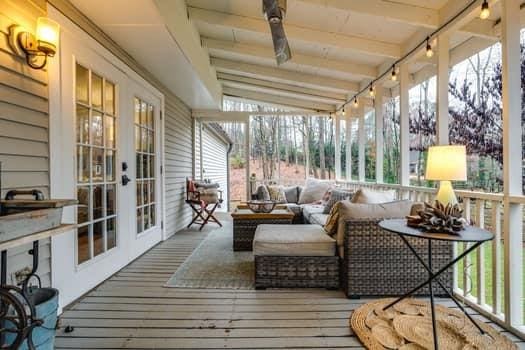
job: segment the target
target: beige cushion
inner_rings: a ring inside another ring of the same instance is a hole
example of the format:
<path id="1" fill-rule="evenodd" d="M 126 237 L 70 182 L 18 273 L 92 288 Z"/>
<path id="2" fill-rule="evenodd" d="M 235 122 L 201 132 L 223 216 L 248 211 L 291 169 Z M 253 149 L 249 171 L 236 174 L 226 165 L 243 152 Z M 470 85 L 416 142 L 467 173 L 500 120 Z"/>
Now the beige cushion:
<path id="1" fill-rule="evenodd" d="M 313 213 L 315 214 L 311 214 L 309 218 L 309 223 L 324 226 L 326 223 L 329 216 L 328 214 L 320 213 Z"/>
<path id="2" fill-rule="evenodd" d="M 335 256 L 336 243 L 334 239 L 328 236 L 321 226 L 317 225 L 287 225 L 263 224 L 257 226 L 253 242 L 253 254 L 259 256 Z"/>
<path id="3" fill-rule="evenodd" d="M 320 180 L 311 178 L 307 179 L 305 187 L 301 191 L 298 204 L 302 204 L 313 203 L 322 199 L 324 194 L 333 186 L 335 185 L 335 182 L 331 180 Z"/>
<path id="4" fill-rule="evenodd" d="M 286 203 L 286 198 L 284 190 L 284 187 L 277 185 L 268 185 L 267 187 L 270 198 L 270 200 L 275 201 L 278 203 Z"/>
<path id="5" fill-rule="evenodd" d="M 337 235 L 337 244 L 341 246 L 344 242 L 344 237 L 345 223 L 347 220 L 366 219 L 402 218 L 410 214 L 411 208 L 414 202 L 408 200 L 396 201 L 378 204 L 372 204 L 352 203 L 348 200 L 340 201 Z"/>
<path id="6" fill-rule="evenodd" d="M 391 202 L 395 200 L 395 190 L 391 190 L 381 191 L 364 188 L 361 188 L 356 192 L 352 198 L 352 203 L 360 203 L 369 204 L 384 203 Z"/>

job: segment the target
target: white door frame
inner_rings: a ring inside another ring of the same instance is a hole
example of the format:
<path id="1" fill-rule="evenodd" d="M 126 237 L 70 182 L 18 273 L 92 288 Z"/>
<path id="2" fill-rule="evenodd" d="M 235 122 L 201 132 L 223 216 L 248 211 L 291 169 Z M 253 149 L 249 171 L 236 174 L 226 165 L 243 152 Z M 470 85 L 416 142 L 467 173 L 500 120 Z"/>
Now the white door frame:
<path id="1" fill-rule="evenodd" d="M 75 159 L 74 98 L 74 60 L 78 58 L 80 62 L 88 62 L 91 67 L 114 81 L 118 88 L 116 96 L 119 113 L 117 144 L 116 176 L 119 183 L 122 172 L 120 162 L 125 161 L 134 165 L 134 138 L 128 138 L 127 146 L 123 147 L 124 143 L 118 141 L 126 131 L 133 130 L 133 95 L 131 91 L 145 90 L 159 107 L 159 113 L 163 115 L 165 96 L 53 7 L 49 6 L 47 15 L 61 25 L 61 35 L 59 52 L 49 65 L 50 145 L 50 192 L 52 198 L 76 198 Z M 70 303 L 109 277 L 166 236 L 163 228 L 155 235 L 145 235 L 142 244 L 134 244 L 137 238 L 135 225 L 129 223 L 135 216 L 118 213 L 120 221 L 117 227 L 125 228 L 127 233 L 120 229 L 116 248 L 79 266 L 76 265 L 76 230 L 51 239 L 51 274 L 52 286 L 60 290 L 60 308 Z M 135 182 L 133 181 L 125 187 L 118 185 L 118 192 L 123 197 L 117 199 L 119 210 L 123 211 L 125 202 L 134 203 Z M 158 124 L 158 147 L 159 161 L 164 163 L 164 127 L 162 119 Z M 159 184 L 161 214 L 157 221 L 165 221 L 164 199 L 165 187 L 164 174 L 161 174 Z M 64 222 L 76 222 L 75 208 L 65 208 L 64 213 Z"/>

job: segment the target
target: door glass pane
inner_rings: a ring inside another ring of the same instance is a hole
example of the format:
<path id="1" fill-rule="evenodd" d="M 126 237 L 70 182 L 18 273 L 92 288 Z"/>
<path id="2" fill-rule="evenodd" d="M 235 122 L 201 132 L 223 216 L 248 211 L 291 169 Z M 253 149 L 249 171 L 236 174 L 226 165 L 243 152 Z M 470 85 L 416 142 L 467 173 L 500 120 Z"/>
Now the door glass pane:
<path id="1" fill-rule="evenodd" d="M 111 218 L 106 221 L 107 242 L 107 248 L 108 250 L 114 248 L 116 245 L 116 223 L 115 218 Z"/>
<path id="2" fill-rule="evenodd" d="M 79 183 L 84 183 L 89 182 L 90 178 L 89 171 L 90 173 L 90 148 L 83 146 L 77 146 L 77 177 Z"/>
<path id="3" fill-rule="evenodd" d="M 99 75 L 92 73 L 91 89 L 92 89 L 92 107 L 101 110 L 102 108 L 102 101 L 103 87 L 102 89 L 103 83 L 102 79 Z"/>
<path id="4" fill-rule="evenodd" d="M 105 111 L 107 114 L 114 115 L 115 113 L 115 103 L 114 105 L 115 97 L 115 89 L 114 84 L 106 80 L 105 83 Z"/>
<path id="5" fill-rule="evenodd" d="M 92 128 L 92 131 L 93 145 L 101 146 L 105 145 L 103 143 L 103 127 L 102 116 L 101 114 L 97 112 L 93 112 L 91 124 Z"/>
<path id="6" fill-rule="evenodd" d="M 156 150 L 155 147 L 155 131 L 154 127 L 155 123 L 154 117 L 155 113 L 153 105 L 139 99 L 135 97 L 135 126 L 136 176 L 137 180 L 136 185 L 137 223 L 137 233 L 143 232 L 156 224 L 155 218 L 155 214 L 150 212 L 156 196 L 155 191 L 154 180 L 156 176 L 155 167 Z"/>
<path id="7" fill-rule="evenodd" d="M 96 185 L 98 186 L 93 186 L 93 220 L 101 219 L 104 215 L 103 194 L 103 185 Z"/>
<path id="8" fill-rule="evenodd" d="M 117 242 L 117 229 L 116 225 L 118 209 L 117 204 L 117 172 L 116 166 L 117 160 L 116 137 L 117 133 L 116 96 L 116 86 L 100 75 L 92 73 L 89 69 L 77 64 L 76 69 L 76 132 L 77 150 L 76 154 L 77 180 L 77 196 L 79 203 L 77 214 L 77 223 L 85 224 L 78 229 L 77 240 L 77 263 L 80 264 L 116 246 Z"/>
<path id="9" fill-rule="evenodd" d="M 90 144 L 89 137 L 89 109 L 81 105 L 77 105 L 76 115 L 77 117 L 76 125 L 77 139 L 77 143 L 86 144 Z"/>
<path id="10" fill-rule="evenodd" d="M 155 226 L 156 223 L 155 218 L 155 205 L 151 205 L 150 208 L 150 222 L 151 226 Z"/>
<path id="11" fill-rule="evenodd" d="M 104 122 L 104 128 L 105 146 L 108 148 L 115 148 L 115 118 L 108 116 L 106 116 Z"/>
<path id="12" fill-rule="evenodd" d="M 101 221 L 94 223 L 93 228 L 94 252 L 94 256 L 96 256 L 104 252 L 104 221 Z"/>
<path id="13" fill-rule="evenodd" d="M 89 221 L 89 211 L 90 193 L 89 186 L 78 186 L 77 189 L 77 197 L 78 201 L 77 210 L 77 224 L 81 224 Z"/>
<path id="14" fill-rule="evenodd" d="M 92 161 L 92 182 L 102 182 L 104 179 L 104 149 L 100 148 L 93 148 L 92 151 L 93 158 Z"/>
<path id="15" fill-rule="evenodd" d="M 116 186 L 114 185 L 106 185 L 106 207 L 107 213 L 106 211 L 106 216 L 111 216 L 115 214 L 116 202 Z"/>
<path id="16" fill-rule="evenodd" d="M 81 103 L 85 104 L 89 104 L 89 70 L 78 64 L 76 66 L 76 100 Z"/>
<path id="17" fill-rule="evenodd" d="M 77 249 L 77 263 L 80 264 L 90 259 L 89 244 L 89 224 L 78 228 L 77 241 L 78 248 Z"/>

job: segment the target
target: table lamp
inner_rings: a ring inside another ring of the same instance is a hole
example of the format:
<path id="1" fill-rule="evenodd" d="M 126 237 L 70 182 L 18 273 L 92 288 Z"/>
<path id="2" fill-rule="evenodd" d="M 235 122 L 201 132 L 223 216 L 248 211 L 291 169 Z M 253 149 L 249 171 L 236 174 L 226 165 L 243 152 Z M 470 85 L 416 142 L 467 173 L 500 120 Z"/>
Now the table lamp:
<path id="1" fill-rule="evenodd" d="M 459 145 L 445 145 L 441 146 L 433 146 L 428 149 L 428 154 L 425 178 L 428 180 L 440 180 L 438 192 L 435 199 L 445 205 L 449 204 L 453 205 L 458 203 L 452 186 L 451 181 L 464 181 L 467 179 L 466 154 L 466 150 L 465 146 Z"/>

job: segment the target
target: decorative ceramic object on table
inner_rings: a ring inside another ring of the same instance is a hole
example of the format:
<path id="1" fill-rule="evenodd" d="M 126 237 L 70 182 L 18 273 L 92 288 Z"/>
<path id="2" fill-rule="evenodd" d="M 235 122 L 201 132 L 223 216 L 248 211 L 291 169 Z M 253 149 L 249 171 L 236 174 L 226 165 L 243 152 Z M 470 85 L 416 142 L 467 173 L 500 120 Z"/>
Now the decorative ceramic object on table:
<path id="1" fill-rule="evenodd" d="M 248 208 L 255 213 L 269 213 L 273 211 L 276 205 L 276 201 L 268 200 L 251 200 L 253 201 L 248 201 L 247 204 Z"/>

